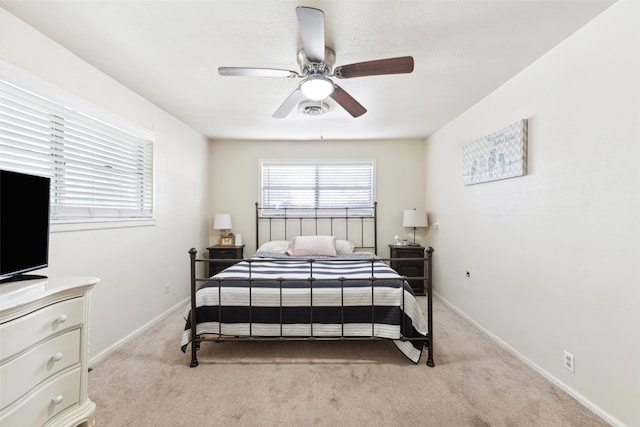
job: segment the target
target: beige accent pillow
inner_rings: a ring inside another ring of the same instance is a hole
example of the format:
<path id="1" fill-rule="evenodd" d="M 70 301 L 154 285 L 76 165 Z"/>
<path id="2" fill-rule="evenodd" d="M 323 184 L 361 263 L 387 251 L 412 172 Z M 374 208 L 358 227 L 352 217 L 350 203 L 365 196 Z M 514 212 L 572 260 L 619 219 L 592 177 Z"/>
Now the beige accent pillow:
<path id="1" fill-rule="evenodd" d="M 284 254 L 288 247 L 290 242 L 286 240 L 278 240 L 266 242 L 259 247 L 256 252 L 262 252 L 273 253 Z"/>
<path id="2" fill-rule="evenodd" d="M 298 236 L 292 239 L 289 243 L 289 245 L 285 253 L 292 256 L 336 256 L 336 236 L 328 236 L 318 235 L 316 236 Z"/>
<path id="3" fill-rule="evenodd" d="M 346 240 L 336 240 L 336 250 L 337 254 L 352 254 L 355 246 L 353 242 Z"/>

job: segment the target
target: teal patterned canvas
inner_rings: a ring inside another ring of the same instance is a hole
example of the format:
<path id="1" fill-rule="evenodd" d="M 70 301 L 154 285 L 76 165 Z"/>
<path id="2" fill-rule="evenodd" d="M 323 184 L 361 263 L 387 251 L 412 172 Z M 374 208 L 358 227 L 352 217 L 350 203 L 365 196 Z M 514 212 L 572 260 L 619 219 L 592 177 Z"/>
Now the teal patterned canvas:
<path id="1" fill-rule="evenodd" d="M 469 185 L 525 175 L 527 171 L 526 165 L 527 151 L 527 120 L 523 119 L 505 128 L 465 145 L 463 149 L 463 177 L 465 185 Z"/>

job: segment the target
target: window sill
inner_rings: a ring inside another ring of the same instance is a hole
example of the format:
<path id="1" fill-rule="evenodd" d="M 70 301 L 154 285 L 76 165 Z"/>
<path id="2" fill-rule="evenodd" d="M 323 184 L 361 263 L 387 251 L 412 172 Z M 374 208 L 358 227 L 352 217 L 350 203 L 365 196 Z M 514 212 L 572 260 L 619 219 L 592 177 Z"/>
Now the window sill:
<path id="1" fill-rule="evenodd" d="M 156 224 L 156 218 L 145 218 L 143 219 L 120 219 L 80 220 L 55 220 L 51 222 L 50 231 L 52 233 L 67 232 L 92 230 L 125 228 L 155 226 Z"/>

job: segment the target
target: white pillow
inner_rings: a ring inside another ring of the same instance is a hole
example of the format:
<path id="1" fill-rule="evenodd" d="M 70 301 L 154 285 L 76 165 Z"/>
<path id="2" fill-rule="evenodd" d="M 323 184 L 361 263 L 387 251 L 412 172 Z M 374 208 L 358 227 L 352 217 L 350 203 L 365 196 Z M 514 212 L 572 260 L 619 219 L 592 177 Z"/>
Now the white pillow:
<path id="1" fill-rule="evenodd" d="M 346 240 L 336 240 L 336 250 L 337 254 L 352 254 L 355 246 L 353 242 Z"/>
<path id="2" fill-rule="evenodd" d="M 316 236 L 298 236 L 292 239 L 289 243 L 289 245 L 285 253 L 292 256 L 336 256 L 336 236 L 328 236 L 318 235 Z"/>
<path id="3" fill-rule="evenodd" d="M 260 252 L 275 253 L 284 254 L 288 247 L 290 241 L 284 240 L 277 240 L 275 241 L 270 241 L 263 244 L 258 248 L 256 252 Z"/>

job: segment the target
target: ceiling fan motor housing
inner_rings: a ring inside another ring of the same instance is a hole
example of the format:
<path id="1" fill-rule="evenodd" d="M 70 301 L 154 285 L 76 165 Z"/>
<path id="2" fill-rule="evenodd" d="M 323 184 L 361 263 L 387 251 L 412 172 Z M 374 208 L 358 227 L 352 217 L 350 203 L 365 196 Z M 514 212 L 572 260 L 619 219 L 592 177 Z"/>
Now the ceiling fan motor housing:
<path id="1" fill-rule="evenodd" d="M 335 63 L 335 53 L 332 49 L 325 47 L 325 56 L 324 61 L 319 63 L 309 62 L 303 48 L 298 51 L 297 60 L 300 66 L 301 70 L 303 76 L 313 76 L 322 75 L 320 76 L 330 75 L 331 70 Z"/>

